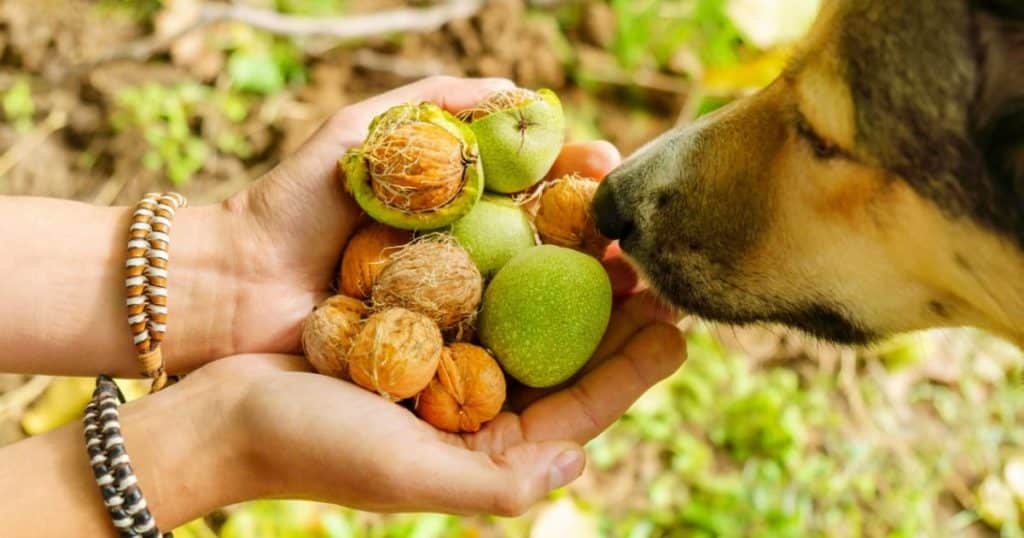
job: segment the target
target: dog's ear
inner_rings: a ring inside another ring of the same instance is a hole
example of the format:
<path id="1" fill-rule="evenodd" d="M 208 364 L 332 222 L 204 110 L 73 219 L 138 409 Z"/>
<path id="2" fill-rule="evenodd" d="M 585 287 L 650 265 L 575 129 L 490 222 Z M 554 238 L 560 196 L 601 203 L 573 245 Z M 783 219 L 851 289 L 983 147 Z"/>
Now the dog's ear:
<path id="1" fill-rule="evenodd" d="M 979 77 L 978 99 L 973 108 L 973 126 L 975 142 L 985 160 L 989 174 L 996 183 L 998 192 L 1020 206 L 1024 205 L 1024 3 L 1020 0 L 987 0 L 993 10 L 980 13 L 976 18 L 978 39 Z"/>

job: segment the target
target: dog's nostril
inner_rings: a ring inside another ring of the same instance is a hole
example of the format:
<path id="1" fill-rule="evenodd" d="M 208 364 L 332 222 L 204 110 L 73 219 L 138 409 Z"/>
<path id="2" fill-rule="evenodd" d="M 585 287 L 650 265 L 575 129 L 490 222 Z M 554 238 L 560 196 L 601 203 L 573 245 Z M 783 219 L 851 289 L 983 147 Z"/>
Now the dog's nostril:
<path id="1" fill-rule="evenodd" d="M 593 209 L 600 232 L 607 237 L 613 239 L 621 239 L 627 236 L 634 228 L 633 221 L 623 214 L 620 210 L 614 196 L 614 192 L 608 181 L 602 183 L 594 197 Z"/>

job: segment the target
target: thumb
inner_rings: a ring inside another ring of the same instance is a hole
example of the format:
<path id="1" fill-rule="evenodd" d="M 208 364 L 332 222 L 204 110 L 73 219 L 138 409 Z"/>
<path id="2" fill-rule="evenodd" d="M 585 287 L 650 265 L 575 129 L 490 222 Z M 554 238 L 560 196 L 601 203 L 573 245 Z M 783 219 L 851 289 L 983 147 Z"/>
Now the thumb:
<path id="1" fill-rule="evenodd" d="M 585 455 L 580 445 L 571 442 L 551 441 L 514 445 L 496 456 L 451 445 L 440 445 L 431 457 L 432 465 L 423 465 L 421 460 L 415 468 L 427 473 L 435 473 L 443 476 L 414 481 L 423 485 L 422 498 L 428 500 L 428 510 L 451 513 L 470 514 L 490 514 L 504 516 L 516 516 L 523 513 L 553 490 L 564 486 L 576 479 L 584 471 Z"/>

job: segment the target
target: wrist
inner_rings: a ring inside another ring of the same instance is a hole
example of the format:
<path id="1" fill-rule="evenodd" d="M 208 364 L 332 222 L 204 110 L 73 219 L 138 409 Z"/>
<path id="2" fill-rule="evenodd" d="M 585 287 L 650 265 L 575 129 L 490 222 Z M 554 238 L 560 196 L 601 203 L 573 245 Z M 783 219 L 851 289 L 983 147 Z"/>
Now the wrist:
<path id="1" fill-rule="evenodd" d="M 156 520 L 163 530 L 167 531 L 220 507 L 255 498 L 258 478 L 247 435 L 238 419 L 238 410 L 246 382 L 198 373 L 168 390 L 123 406 L 122 429 L 127 449 L 144 495 Z"/>
<path id="2" fill-rule="evenodd" d="M 167 338 L 164 344 L 168 370 L 173 373 L 188 372 L 220 357 L 236 354 L 237 350 L 234 322 L 240 289 L 244 285 L 240 277 L 246 258 L 240 239 L 239 219 L 221 204 L 180 209 L 175 218 L 170 251 L 169 304 L 170 309 Z"/>
<path id="3" fill-rule="evenodd" d="M 198 372 L 181 383 L 161 392 L 122 406 L 119 411 L 121 431 L 133 470 L 148 506 L 158 525 L 165 532 L 222 506 L 256 497 L 260 491 L 253 486 L 259 478 L 248 454 L 251 446 L 239 426 L 237 408 L 245 381 L 234 383 L 232 377 Z M 3 447 L 0 462 L 0 490 L 13 493 L 0 506 L 3 536 L 117 536 L 91 468 L 86 450 L 81 421 L 75 421 L 60 429 Z"/>

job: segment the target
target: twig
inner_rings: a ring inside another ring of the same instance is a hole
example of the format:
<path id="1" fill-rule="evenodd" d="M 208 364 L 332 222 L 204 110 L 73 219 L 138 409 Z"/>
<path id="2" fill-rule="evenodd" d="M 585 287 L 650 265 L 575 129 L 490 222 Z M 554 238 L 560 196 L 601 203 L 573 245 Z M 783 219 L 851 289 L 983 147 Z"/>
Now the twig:
<path id="1" fill-rule="evenodd" d="M 705 95 L 699 85 L 695 85 L 691 92 L 688 94 L 676 120 L 676 126 L 684 126 L 696 120 L 700 107 Z"/>
<path id="2" fill-rule="evenodd" d="M 328 37 L 342 40 L 363 38 L 394 33 L 422 33 L 432 31 L 453 20 L 469 17 L 477 13 L 485 4 L 485 0 L 454 0 L 437 6 L 417 9 L 413 8 L 398 9 L 361 15 L 334 17 L 307 17 L 287 15 L 275 11 L 234 4 L 206 3 L 199 6 L 197 14 L 192 21 L 176 33 L 165 36 L 156 36 L 126 44 L 78 67 L 73 71 L 80 73 L 109 62 L 124 60 L 143 60 L 165 51 L 177 40 L 193 31 L 215 23 L 228 21 L 239 22 L 274 34 L 295 37 Z"/>
<path id="3" fill-rule="evenodd" d="M 0 399 L 0 418 L 17 415 L 40 396 L 50 384 L 52 378 L 48 376 L 34 376 L 26 383 L 4 394 Z"/>
<path id="4" fill-rule="evenodd" d="M 690 85 L 681 79 L 650 70 L 645 70 L 630 74 L 620 69 L 615 69 L 599 74 L 587 73 L 586 78 L 603 84 L 619 86 L 632 86 L 647 90 L 671 94 L 688 95 L 690 91 Z"/>
<path id="5" fill-rule="evenodd" d="M 0 180 L 34 149 L 53 133 L 63 128 L 67 121 L 67 112 L 61 109 L 54 109 L 35 129 L 23 137 L 2 155 L 0 155 Z"/>
<path id="6" fill-rule="evenodd" d="M 577 60 L 581 67 L 579 76 L 602 84 L 622 86 L 637 87 L 647 90 L 670 94 L 687 95 L 690 91 L 692 85 L 685 80 L 650 69 L 643 69 L 630 72 L 622 68 L 614 57 L 604 50 L 591 47 L 581 47 L 577 54 Z"/>
<path id="7" fill-rule="evenodd" d="M 121 177 L 105 182 L 93 199 L 93 204 L 96 205 L 108 206 L 113 204 L 117 198 L 124 190 L 128 183 L 130 177 L 126 174 L 121 174 Z"/>
<path id="8" fill-rule="evenodd" d="M 237 21 L 276 34 L 294 37 L 323 36 L 341 39 L 352 39 L 399 32 L 426 32 L 434 30 L 453 20 L 471 16 L 484 6 L 484 0 L 454 0 L 447 3 L 424 9 L 399 9 L 347 17 L 306 17 L 283 15 L 275 11 L 231 4 L 203 4 L 200 9 L 200 18 L 208 22 L 227 21 Z"/>
<path id="9" fill-rule="evenodd" d="M 353 53 L 352 58 L 354 65 L 366 69 L 391 73 L 403 78 L 416 79 L 436 75 L 448 74 L 453 75 L 457 73 L 448 67 L 442 62 L 430 59 L 409 59 L 387 54 L 383 54 L 366 49 L 359 49 Z"/>

